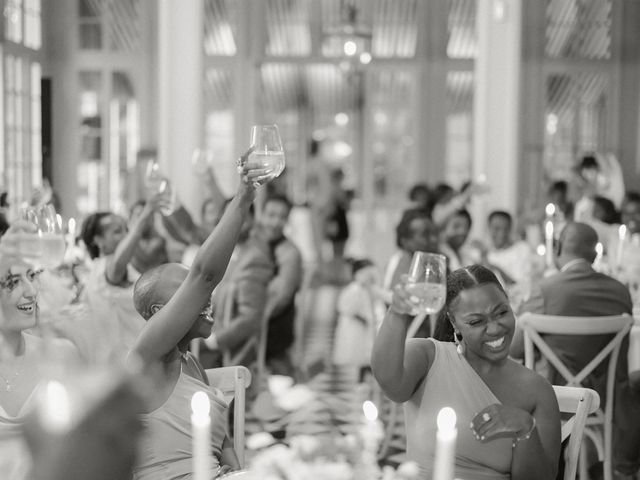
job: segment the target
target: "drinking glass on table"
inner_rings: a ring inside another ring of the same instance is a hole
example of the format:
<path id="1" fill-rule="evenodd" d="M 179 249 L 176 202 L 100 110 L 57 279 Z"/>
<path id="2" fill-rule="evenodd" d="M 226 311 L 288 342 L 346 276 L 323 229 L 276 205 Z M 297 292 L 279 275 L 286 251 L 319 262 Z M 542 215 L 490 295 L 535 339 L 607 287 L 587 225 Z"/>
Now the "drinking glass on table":
<path id="1" fill-rule="evenodd" d="M 251 130 L 251 152 L 248 158 L 248 164 L 254 167 L 265 169 L 265 179 L 269 180 L 279 176 L 285 170 L 285 157 L 281 138 L 276 125 L 254 125 Z"/>
<path id="2" fill-rule="evenodd" d="M 413 306 L 412 315 L 427 314 L 435 314 L 442 308 L 445 302 L 446 292 L 446 259 L 443 255 L 417 251 L 414 254 L 404 288 L 409 295 L 409 299 Z"/>

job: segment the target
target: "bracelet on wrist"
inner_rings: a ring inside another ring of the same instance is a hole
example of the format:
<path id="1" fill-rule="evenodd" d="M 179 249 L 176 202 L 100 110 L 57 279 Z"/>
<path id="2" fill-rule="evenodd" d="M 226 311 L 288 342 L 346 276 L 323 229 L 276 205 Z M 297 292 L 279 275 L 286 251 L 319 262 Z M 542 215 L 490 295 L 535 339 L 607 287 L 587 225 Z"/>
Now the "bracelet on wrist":
<path id="1" fill-rule="evenodd" d="M 522 434 L 518 436 L 513 439 L 512 447 L 514 447 L 521 441 L 528 440 L 531 436 L 536 427 L 536 421 L 535 417 L 532 416 L 532 424 L 529 430 L 523 434 Z"/>

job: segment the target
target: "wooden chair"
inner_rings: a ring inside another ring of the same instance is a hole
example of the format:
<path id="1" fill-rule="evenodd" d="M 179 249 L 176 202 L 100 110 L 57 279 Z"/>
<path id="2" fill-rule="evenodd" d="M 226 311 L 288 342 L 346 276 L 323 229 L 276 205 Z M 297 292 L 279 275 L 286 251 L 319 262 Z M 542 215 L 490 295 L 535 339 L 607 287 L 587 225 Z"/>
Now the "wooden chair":
<path id="1" fill-rule="evenodd" d="M 244 440 L 245 430 L 245 390 L 251 385 L 251 375 L 248 369 L 242 366 L 234 366 L 209 369 L 206 370 L 207 377 L 210 385 L 222 391 L 225 399 L 228 403 L 234 400 L 233 437 L 234 448 L 241 467 L 244 467 L 244 454 L 245 444 Z"/>
<path id="2" fill-rule="evenodd" d="M 570 437 L 569 442 L 565 451 L 565 461 L 564 480 L 575 480 L 577 474 L 578 462 L 582 440 L 588 416 L 594 413 L 598 410 L 600 403 L 599 395 L 593 390 L 584 388 L 560 386 L 553 386 L 555 392 L 561 413 L 572 413 L 574 415 L 562 425 L 562 441 L 565 441 L 567 437 Z"/>
<path id="3" fill-rule="evenodd" d="M 604 463 L 604 480 L 612 480 L 612 426 L 614 399 L 615 372 L 622 341 L 629 331 L 633 323 L 633 318 L 627 315 L 592 317 L 577 317 L 559 316 L 525 313 L 518 320 L 524 332 L 525 364 L 529 369 L 534 369 L 534 345 L 555 369 L 564 377 L 567 386 L 582 387 L 582 383 L 599 365 L 608 360 L 606 391 L 606 403 L 604 411 L 600 408 L 587 419 L 585 433 L 594 443 L 600 458 Z M 578 374 L 573 374 L 542 337 L 546 334 L 587 336 L 592 335 L 613 335 L 612 339 Z M 592 427 L 602 427 L 604 435 Z"/>

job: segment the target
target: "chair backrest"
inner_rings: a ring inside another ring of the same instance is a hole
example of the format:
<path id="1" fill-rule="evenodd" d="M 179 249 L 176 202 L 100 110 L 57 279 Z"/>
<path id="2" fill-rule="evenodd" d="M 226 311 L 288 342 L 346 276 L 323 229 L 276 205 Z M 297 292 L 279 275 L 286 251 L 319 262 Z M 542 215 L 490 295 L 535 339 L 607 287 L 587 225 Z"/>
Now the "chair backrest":
<path id="1" fill-rule="evenodd" d="M 633 318 L 627 315 L 588 317 L 574 317 L 526 313 L 519 317 L 519 322 L 524 332 L 525 366 L 534 369 L 534 344 L 549 362 L 564 378 L 569 386 L 579 387 L 584 380 L 603 362 L 609 357 L 607 377 L 607 394 L 612 393 L 615 377 L 615 372 L 621 344 L 633 324 Z M 548 344 L 542 336 L 546 334 L 583 336 L 612 334 L 614 338 L 577 374 L 572 373 Z"/>
<path id="2" fill-rule="evenodd" d="M 244 467 L 244 448 L 245 444 L 244 440 L 245 430 L 245 390 L 251 385 L 251 374 L 247 368 L 242 366 L 227 367 L 215 368 L 206 370 L 207 377 L 210 385 L 220 390 L 228 403 L 233 399 L 234 401 L 233 438 L 234 448 L 241 467 Z"/>
<path id="3" fill-rule="evenodd" d="M 600 402 L 599 395 L 594 390 L 575 387 L 553 386 L 559 404 L 560 412 L 575 414 L 562 425 L 562 442 L 568 437 L 571 437 L 565 451 L 565 463 L 564 480 L 574 480 L 577 473 L 578 461 L 584 430 L 588 416 L 598 410 Z"/>

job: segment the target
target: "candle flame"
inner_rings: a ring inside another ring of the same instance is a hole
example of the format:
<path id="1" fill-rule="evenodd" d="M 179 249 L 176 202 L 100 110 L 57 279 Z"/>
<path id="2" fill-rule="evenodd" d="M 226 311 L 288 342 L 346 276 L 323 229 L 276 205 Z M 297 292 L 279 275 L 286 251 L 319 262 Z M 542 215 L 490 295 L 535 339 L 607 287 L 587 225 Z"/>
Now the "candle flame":
<path id="1" fill-rule="evenodd" d="M 556 208 L 554 204 L 552 203 L 548 203 L 545 208 L 545 212 L 547 217 L 550 217 L 554 215 L 555 213 Z"/>
<path id="2" fill-rule="evenodd" d="M 367 420 L 372 422 L 376 420 L 378 417 L 378 410 L 375 404 L 368 400 L 363 403 L 363 409 L 364 415 Z"/>
<path id="3" fill-rule="evenodd" d="M 536 251 L 539 256 L 544 256 L 546 253 L 546 246 L 541 244 L 537 246 Z"/>
<path id="4" fill-rule="evenodd" d="M 68 233 L 73 235 L 75 236 L 76 225 L 76 221 L 72 216 L 68 221 Z"/>
<path id="5" fill-rule="evenodd" d="M 456 421 L 457 421 L 456 414 L 453 408 L 449 407 L 443 407 L 439 412 L 437 418 L 437 422 L 438 430 L 441 431 L 451 432 L 455 429 Z"/>
<path id="6" fill-rule="evenodd" d="M 52 379 L 46 384 L 44 402 L 42 414 L 42 419 L 46 428 L 55 433 L 65 431 L 70 427 L 71 421 L 71 413 L 69 393 L 61 383 Z"/>
<path id="7" fill-rule="evenodd" d="M 206 393 L 202 391 L 198 391 L 192 396 L 191 405 L 193 415 L 199 417 L 208 417 L 210 410 L 210 402 L 208 397 Z"/>
<path id="8" fill-rule="evenodd" d="M 620 225 L 619 230 L 619 238 L 620 240 L 624 240 L 626 236 L 626 231 L 627 229 L 626 225 L 622 224 L 624 225 Z"/>
<path id="9" fill-rule="evenodd" d="M 602 256 L 603 254 L 603 244 L 599 242 L 598 242 L 595 247 L 596 254 L 599 256 Z"/>

